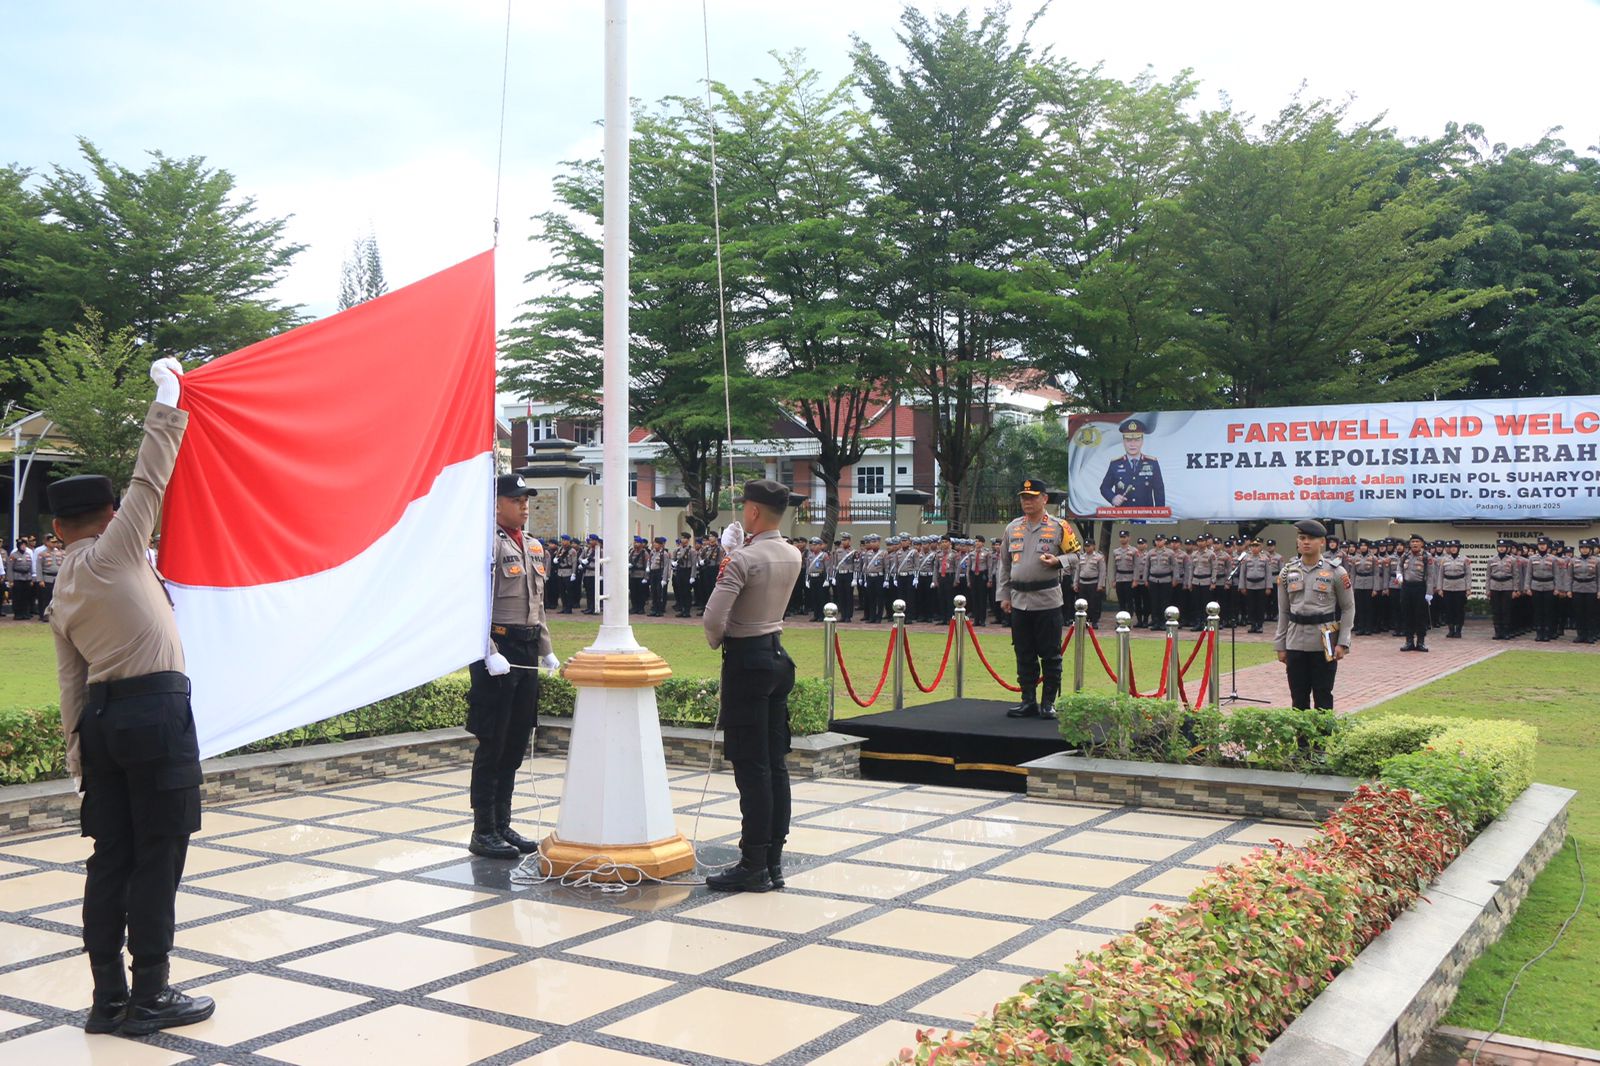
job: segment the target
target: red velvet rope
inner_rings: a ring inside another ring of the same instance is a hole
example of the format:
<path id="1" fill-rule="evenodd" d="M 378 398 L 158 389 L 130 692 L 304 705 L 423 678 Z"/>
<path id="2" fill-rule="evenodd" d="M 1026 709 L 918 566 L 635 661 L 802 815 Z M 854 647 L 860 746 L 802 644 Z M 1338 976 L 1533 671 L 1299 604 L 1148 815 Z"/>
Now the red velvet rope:
<path id="1" fill-rule="evenodd" d="M 1068 626 L 1065 638 L 1061 646 L 1061 653 L 1064 655 L 1072 641 L 1076 628 L 1076 623 Z"/>
<path id="2" fill-rule="evenodd" d="M 1161 699 L 1166 695 L 1168 666 L 1170 665 L 1172 650 L 1172 643 L 1169 639 L 1165 645 L 1160 675 L 1162 679 L 1157 689 L 1152 692 L 1142 693 L 1138 692 L 1136 686 L 1133 661 L 1130 654 L 1129 670 L 1130 674 L 1129 683 L 1130 693 L 1136 697 Z"/>
<path id="3" fill-rule="evenodd" d="M 1021 692 L 1020 686 L 1014 685 L 1007 681 L 998 674 L 986 658 L 973 622 L 969 619 L 966 624 L 969 635 L 974 646 L 979 660 L 994 680 L 1003 688 L 1012 692 Z"/>
<path id="4" fill-rule="evenodd" d="M 1203 672 L 1198 693 L 1198 699 L 1203 702 L 1209 689 L 1211 671 L 1212 657 L 1209 653 L 1206 657 L 1206 666 Z M 1183 679 L 1180 672 L 1179 684 L 1180 694 L 1184 705 L 1192 708 L 1199 706 L 1198 702 L 1190 701 L 1183 684 Z M 1214 642 L 1216 638 L 1216 631 L 1208 631 L 1201 636 L 1196 648 L 1202 647 Z M 1191 655 L 1191 663 L 1194 655 Z"/>
<path id="5" fill-rule="evenodd" d="M 1115 683 L 1118 679 L 1116 675 L 1105 656 L 1100 644 L 1096 631 L 1091 627 L 1088 631 L 1089 636 L 1099 659 L 1111 680 Z"/>
<path id="6" fill-rule="evenodd" d="M 835 630 L 834 650 L 839 668 L 848 694 L 857 705 L 864 708 L 870 707 L 877 699 L 882 692 L 888 677 L 894 649 L 894 639 L 892 633 L 888 646 L 880 678 L 870 698 L 864 701 L 856 693 L 845 665 L 839 634 Z"/>
<path id="7" fill-rule="evenodd" d="M 923 685 L 917 673 L 912 655 L 908 632 L 902 632 L 907 665 L 914 683 L 919 690 L 925 693 L 932 693 L 939 685 L 949 662 L 956 631 L 955 622 L 952 618 L 948 628 L 946 645 L 938 671 L 931 685 Z"/>
<path id="8" fill-rule="evenodd" d="M 1196 639 L 1196 643 L 1188 658 L 1183 665 L 1180 671 L 1180 675 L 1186 674 L 1196 657 L 1202 647 L 1206 646 L 1207 638 L 1205 632 L 1202 632 L 1201 636 Z"/>

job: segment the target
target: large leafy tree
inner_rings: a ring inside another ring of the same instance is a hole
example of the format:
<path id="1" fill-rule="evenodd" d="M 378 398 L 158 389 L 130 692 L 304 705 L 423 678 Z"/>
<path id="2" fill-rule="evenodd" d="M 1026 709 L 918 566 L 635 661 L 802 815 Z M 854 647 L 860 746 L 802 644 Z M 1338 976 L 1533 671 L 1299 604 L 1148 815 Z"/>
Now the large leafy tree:
<path id="1" fill-rule="evenodd" d="M 946 511 L 952 532 L 964 531 L 973 474 L 994 427 L 994 394 L 1020 370 L 1017 345 L 1026 335 L 1035 301 L 1025 290 L 1030 281 L 1017 267 L 1038 238 L 1040 213 L 1028 198 L 1028 185 L 1038 159 L 1039 88 L 1032 74 L 1035 58 L 1024 31 L 1015 41 L 1003 5 L 972 21 L 966 11 L 930 18 L 909 7 L 902 14 L 899 40 L 907 55 L 906 66 L 894 70 L 869 44 L 857 37 L 853 50 L 856 78 L 871 107 L 871 118 L 857 142 L 858 160 L 874 183 L 868 216 L 890 246 L 884 305 L 910 342 L 909 384 L 934 413 L 931 447 L 945 481 Z"/>
<path id="2" fill-rule="evenodd" d="M 819 448 L 812 467 L 824 486 L 827 506 L 823 537 L 831 543 L 840 515 L 839 486 L 845 471 L 864 457 L 869 446 L 863 435 L 871 415 L 883 405 L 884 382 L 896 366 L 888 339 L 891 325 L 881 308 L 883 269 L 881 241 L 860 213 L 866 194 L 864 175 L 851 147 L 863 117 L 851 104 L 848 83 L 826 88 L 798 54 L 780 58 L 781 77 L 742 95 L 722 91 L 728 126 L 722 139 L 723 174 L 732 195 L 723 206 L 743 264 L 740 291 L 742 337 L 781 407 L 795 418 Z"/>
<path id="3" fill-rule="evenodd" d="M 1450 256 L 1437 283 L 1439 287 L 1499 288 L 1502 296 L 1444 322 L 1418 343 L 1422 359 L 1439 359 L 1472 350 L 1488 352 L 1494 361 L 1478 367 L 1459 393 L 1479 397 L 1562 395 L 1600 392 L 1600 146 L 1580 154 L 1552 135 L 1521 149 L 1497 145 L 1460 174 L 1461 213 L 1480 215 L 1487 221 L 1481 238 Z"/>
<path id="4" fill-rule="evenodd" d="M 1442 161 L 1425 165 L 1375 119 L 1345 129 L 1346 109 L 1296 101 L 1256 132 L 1244 118 L 1230 116 L 1206 132 L 1175 217 L 1176 237 L 1184 265 L 1178 295 L 1192 313 L 1185 346 L 1214 374 L 1218 400 L 1233 406 L 1412 399 L 1458 389 L 1492 358 L 1476 348 L 1433 359 L 1417 359 L 1417 337 L 1504 294 L 1498 289 L 1437 283 L 1446 262 L 1483 235 L 1481 220 L 1461 214 L 1457 194 L 1438 176 Z"/>
<path id="5" fill-rule="evenodd" d="M 674 98 L 636 119 L 630 171 L 630 422 L 649 429 L 664 446 L 690 497 L 689 521 L 700 528 L 716 518 L 726 467 L 727 437 L 707 127 L 702 105 Z M 541 215 L 534 239 L 550 261 L 528 277 L 544 291 L 530 300 L 504 339 L 502 385 L 514 394 L 560 403 L 572 414 L 599 415 L 602 396 L 602 164 L 597 160 L 570 162 L 554 184 L 559 208 Z M 769 429 L 771 407 L 760 383 L 750 376 L 736 335 L 727 348 L 734 435 L 751 436 Z M 734 280 L 741 270 L 736 257 L 728 265 Z"/>
<path id="6" fill-rule="evenodd" d="M 253 198 L 238 195 L 231 173 L 207 166 L 203 157 L 173 158 L 154 151 L 145 170 L 136 171 L 109 161 L 89 140 L 79 139 L 86 172 L 55 165 L 32 192 L 17 181 L 14 169 L 0 181 L 0 288 L 7 296 L 0 304 L 0 359 L 37 355 L 46 330 L 68 334 L 90 308 L 99 312 L 107 335 L 128 329 L 136 342 L 156 353 L 201 360 L 233 350 L 296 324 L 299 312 L 276 301 L 269 293 L 302 246 L 285 240 L 286 219 L 260 218 Z"/>

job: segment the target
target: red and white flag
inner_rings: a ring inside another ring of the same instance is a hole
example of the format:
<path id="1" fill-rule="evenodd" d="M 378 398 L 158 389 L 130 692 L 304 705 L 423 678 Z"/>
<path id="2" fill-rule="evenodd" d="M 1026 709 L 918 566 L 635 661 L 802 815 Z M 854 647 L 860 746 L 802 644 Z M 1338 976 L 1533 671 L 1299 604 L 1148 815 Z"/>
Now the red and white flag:
<path id="1" fill-rule="evenodd" d="M 217 359 L 184 375 L 180 405 L 192 415 L 164 503 L 160 559 L 182 636 L 202 756 L 208 756 L 405 691 L 483 657 L 487 636 L 493 527 L 495 411 L 493 252 L 488 252 L 407 287 Z"/>

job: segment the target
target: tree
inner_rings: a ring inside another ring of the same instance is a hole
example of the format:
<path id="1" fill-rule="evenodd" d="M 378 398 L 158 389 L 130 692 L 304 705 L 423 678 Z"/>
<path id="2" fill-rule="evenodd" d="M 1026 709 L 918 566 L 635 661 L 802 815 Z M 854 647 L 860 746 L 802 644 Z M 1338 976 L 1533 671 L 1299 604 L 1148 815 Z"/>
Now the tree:
<path id="1" fill-rule="evenodd" d="M 338 310 L 344 310 L 385 294 L 388 289 L 375 236 L 371 232 L 353 241 L 351 252 L 342 265 Z"/>
<path id="2" fill-rule="evenodd" d="M 0 194 L 11 206 L 6 213 L 23 215 L 0 270 L 20 295 L 0 306 L 0 359 L 37 355 L 45 331 L 69 334 L 89 307 L 98 312 L 108 336 L 128 328 L 136 341 L 157 353 L 203 360 L 235 349 L 297 324 L 298 309 L 281 305 L 267 295 L 302 246 L 285 241 L 286 219 L 258 218 L 253 198 L 238 196 L 231 173 L 207 167 L 201 156 L 176 159 L 152 151 L 150 165 L 139 173 L 110 162 L 87 139 L 79 139 L 87 174 L 54 165 L 37 192 L 19 198 L 12 178 L 0 182 Z M 36 197 L 44 213 L 30 220 L 30 197 Z"/>
<path id="3" fill-rule="evenodd" d="M 976 464 L 994 430 L 994 389 L 1022 368 L 1016 346 L 1026 336 L 1035 299 L 1026 289 L 1030 279 L 1017 269 L 1038 236 L 1039 213 L 1027 199 L 1025 186 L 1037 163 L 1038 90 L 1025 28 L 1021 41 L 1011 44 L 1006 7 L 998 6 L 973 25 L 965 11 L 930 21 L 914 8 L 903 11 L 899 36 L 909 64 L 895 71 L 860 38 L 855 38 L 853 56 L 857 81 L 871 105 L 871 119 L 857 143 L 857 160 L 875 184 L 868 214 L 890 246 L 884 306 L 910 342 L 909 382 L 934 412 L 932 449 L 944 477 L 949 528 L 955 534 L 966 529 L 966 499 Z"/>
<path id="4" fill-rule="evenodd" d="M 1470 397 L 1566 395 L 1600 392 L 1600 147 L 1581 155 L 1552 135 L 1515 150 L 1499 144 L 1460 174 L 1461 214 L 1483 216 L 1487 227 L 1481 238 L 1449 257 L 1436 285 L 1500 289 L 1504 295 L 1442 323 L 1418 343 L 1419 358 L 1430 361 L 1480 349 L 1494 358 L 1478 368 L 1457 394 Z"/>
<path id="5" fill-rule="evenodd" d="M 689 522 L 699 530 L 717 517 L 729 434 L 724 415 L 724 385 L 709 169 L 703 108 L 691 100 L 671 99 L 658 112 L 638 115 L 632 144 L 630 242 L 630 422 L 649 429 L 664 446 L 690 497 Z M 528 276 L 548 290 L 530 300 L 504 339 L 503 387 L 515 394 L 563 403 L 568 414 L 599 415 L 602 383 L 602 169 L 598 159 L 568 163 L 554 185 L 559 208 L 541 215 L 534 240 L 544 246 L 551 262 Z M 737 335 L 730 330 L 728 353 L 729 394 L 736 436 L 754 436 L 770 427 L 771 404 L 762 383 L 750 376 Z M 741 268 L 735 259 L 730 276 L 736 279 Z"/>
<path id="6" fill-rule="evenodd" d="M 885 402 L 884 381 L 894 370 L 889 342 L 890 324 L 880 309 L 883 260 L 877 233 L 860 216 L 866 193 L 864 175 L 851 149 L 863 118 L 850 102 L 848 82 L 824 89 L 798 53 L 779 58 L 781 78 L 740 96 L 721 90 L 729 122 L 720 153 L 726 185 L 736 193 L 722 203 L 744 267 L 740 278 L 741 338 L 781 407 L 793 416 L 819 448 L 811 466 L 826 488 L 823 539 L 831 544 L 840 518 L 840 479 L 868 450 L 863 434 L 871 414 Z"/>
<path id="7" fill-rule="evenodd" d="M 1215 374 L 1218 399 L 1233 406 L 1416 399 L 1457 389 L 1492 358 L 1474 350 L 1431 360 L 1417 360 L 1416 338 L 1505 294 L 1499 290 L 1438 283 L 1445 262 L 1484 235 L 1480 218 L 1463 216 L 1454 193 L 1374 119 L 1344 131 L 1345 108 L 1296 101 L 1255 135 L 1243 119 L 1230 116 L 1208 132 L 1199 148 L 1192 182 L 1184 190 L 1174 224 L 1184 267 L 1178 291 L 1182 307 L 1194 309 L 1185 333 L 1185 348 Z"/>
<path id="8" fill-rule="evenodd" d="M 128 326 L 108 334 L 98 313 L 90 311 L 79 325 L 65 335 L 47 330 L 42 342 L 42 357 L 18 360 L 12 371 L 27 388 L 27 402 L 47 416 L 74 445 L 77 458 L 74 473 L 106 475 L 118 487 L 129 484 L 143 433 L 143 416 L 154 395 L 154 386 L 148 376 L 149 356 Z"/>
<path id="9" fill-rule="evenodd" d="M 1185 112 L 1196 86 L 1187 71 L 1162 84 L 1145 74 L 1129 85 L 1062 62 L 1040 65 L 1044 141 L 1039 166 L 1030 181 L 1034 199 L 1042 207 L 1044 238 L 1029 266 L 1038 295 L 1039 328 L 1033 331 L 1025 347 L 1041 368 L 1070 382 L 1070 391 L 1094 410 L 1119 411 L 1207 405 L 1204 376 L 1187 363 L 1177 342 L 1186 319 L 1175 294 L 1182 264 L 1171 238 L 1170 214 L 1187 174 L 1191 150 L 1202 124 Z"/>

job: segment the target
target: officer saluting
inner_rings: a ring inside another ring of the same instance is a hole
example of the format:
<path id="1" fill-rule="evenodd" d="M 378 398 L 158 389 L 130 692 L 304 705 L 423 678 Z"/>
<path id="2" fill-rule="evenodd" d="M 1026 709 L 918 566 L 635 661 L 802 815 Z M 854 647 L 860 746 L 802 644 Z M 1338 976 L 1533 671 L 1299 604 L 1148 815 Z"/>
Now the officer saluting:
<path id="1" fill-rule="evenodd" d="M 1001 554 L 998 593 L 1001 608 L 1011 616 L 1011 632 L 1022 702 L 1007 712 L 1009 717 L 1057 717 L 1052 703 L 1060 690 L 1063 597 L 1060 576 L 1063 555 L 1078 550 L 1078 539 L 1069 526 L 1046 513 L 1046 485 L 1032 478 L 1023 481 L 1018 494 L 1023 515 L 1008 524 L 998 549 Z M 1042 676 L 1043 684 L 1042 706 L 1035 693 Z"/>
<path id="2" fill-rule="evenodd" d="M 1158 461 L 1154 458 L 1142 454 L 1144 436 L 1147 431 L 1147 422 L 1137 418 L 1129 418 L 1119 425 L 1126 454 L 1110 463 L 1100 486 L 1100 494 L 1115 507 L 1164 507 L 1164 484 Z"/>
<path id="3" fill-rule="evenodd" d="M 1287 562 L 1277 577 L 1279 613 L 1274 642 L 1279 661 L 1286 664 L 1292 708 L 1333 709 L 1332 693 L 1338 662 L 1349 652 L 1355 609 L 1351 579 L 1342 567 L 1323 558 L 1326 530 L 1319 522 L 1308 520 L 1295 523 L 1298 558 Z"/>
<path id="4" fill-rule="evenodd" d="M 124 1032 L 139 1035 L 206 1020 L 214 1011 L 211 998 L 187 996 L 170 988 L 168 955 L 174 940 L 176 892 L 184 866 L 189 837 L 200 825 L 200 763 L 182 647 L 168 596 L 145 554 L 189 417 L 178 409 L 180 363 L 164 358 L 150 367 L 158 392 L 148 414 L 132 480 L 118 511 L 109 478 L 90 475 L 67 478 L 47 486 L 55 532 L 67 545 L 55 586 L 51 623 L 55 637 L 68 768 L 84 797 L 80 815 L 82 834 L 95 840 L 85 882 L 82 933 L 93 979 L 93 1000 L 84 1029 L 92 1033 Z M 121 957 L 125 933 L 132 960 L 131 996 Z"/>
<path id="5" fill-rule="evenodd" d="M 546 623 L 542 591 L 548 565 L 541 542 L 524 534 L 529 498 L 537 493 L 515 473 L 497 477 L 496 529 L 489 656 L 471 665 L 466 727 L 478 740 L 471 771 L 469 796 L 475 825 L 468 844 L 471 853 L 487 858 L 514 859 L 537 850 L 537 842 L 523 837 L 509 826 L 515 779 L 535 727 L 539 687 L 537 667 L 558 668 Z"/>
<path id="6" fill-rule="evenodd" d="M 789 500 L 789 488 L 771 479 L 747 482 L 742 499 L 742 522 L 729 523 L 722 536 L 728 559 L 702 617 L 707 644 L 723 651 L 720 719 L 726 755 L 733 767 L 742 817 L 739 864 L 706 879 L 712 890 L 763 892 L 784 886 L 780 859 L 789 828 L 791 802 L 786 757 L 790 749 L 788 698 L 795 681 L 795 665 L 780 642 L 785 608 L 802 566 L 799 550 L 784 541 L 777 530 Z"/>

